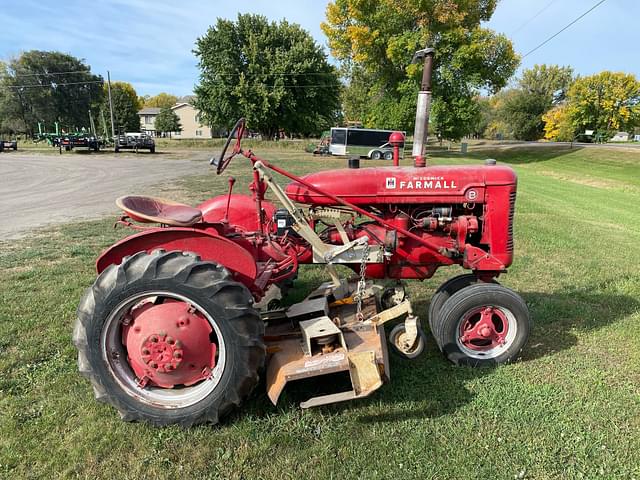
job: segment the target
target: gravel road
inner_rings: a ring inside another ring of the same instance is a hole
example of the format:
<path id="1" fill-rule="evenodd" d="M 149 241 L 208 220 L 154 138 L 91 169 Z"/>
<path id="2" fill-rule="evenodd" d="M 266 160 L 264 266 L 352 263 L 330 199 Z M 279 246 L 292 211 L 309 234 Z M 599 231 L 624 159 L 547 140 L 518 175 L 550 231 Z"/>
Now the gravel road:
<path id="1" fill-rule="evenodd" d="M 17 238 L 26 234 L 31 228 L 85 218 L 91 218 L 117 211 L 114 201 L 119 196 L 131 193 L 150 193 L 150 185 L 173 181 L 184 175 L 213 174 L 207 160 L 210 155 L 205 152 L 190 152 L 183 154 L 123 154 L 117 155 L 108 153 L 94 154 L 75 153 L 59 155 L 47 155 L 21 152 L 0 153 L 0 240 Z"/>

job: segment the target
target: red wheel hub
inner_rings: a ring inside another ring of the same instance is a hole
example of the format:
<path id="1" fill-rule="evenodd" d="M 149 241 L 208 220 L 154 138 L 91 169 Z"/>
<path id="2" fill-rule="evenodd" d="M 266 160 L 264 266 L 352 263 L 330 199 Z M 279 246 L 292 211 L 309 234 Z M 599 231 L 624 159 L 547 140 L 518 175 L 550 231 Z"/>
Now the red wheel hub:
<path id="1" fill-rule="evenodd" d="M 460 339 L 461 344 L 470 349 L 480 351 L 490 350 L 497 347 L 505 344 L 509 326 L 508 320 L 505 314 L 498 308 L 488 306 L 484 306 L 472 310 L 467 313 L 460 324 Z"/>
<path id="2" fill-rule="evenodd" d="M 168 299 L 159 305 L 149 302 L 135 306 L 126 318 L 129 322 L 123 327 L 122 340 L 127 349 L 129 363 L 137 377 L 141 387 L 148 385 L 170 388 L 180 385 L 188 386 L 209 377 L 215 365 L 217 346 L 209 337 L 213 330 L 211 325 L 204 316 L 188 303 Z"/>

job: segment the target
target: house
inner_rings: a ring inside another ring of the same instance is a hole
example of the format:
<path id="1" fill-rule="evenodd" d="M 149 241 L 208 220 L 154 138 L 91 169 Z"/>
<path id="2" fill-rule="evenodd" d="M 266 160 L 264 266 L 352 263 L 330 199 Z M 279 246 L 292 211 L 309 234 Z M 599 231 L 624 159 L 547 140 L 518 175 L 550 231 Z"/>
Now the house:
<path id="1" fill-rule="evenodd" d="M 155 118 L 159 113 L 161 109 L 154 107 L 146 107 L 141 110 L 137 112 L 140 118 L 141 126 L 141 132 L 149 134 L 155 137 Z"/>
<path id="2" fill-rule="evenodd" d="M 629 133 L 625 132 L 617 132 L 611 139 L 610 141 L 617 142 L 617 141 L 621 142 L 625 142 L 630 140 L 630 136 Z"/>
<path id="3" fill-rule="evenodd" d="M 212 138 L 212 133 L 211 128 L 201 123 L 200 118 L 200 112 L 193 107 L 190 103 L 179 103 L 170 108 L 179 116 L 182 129 L 180 132 L 171 132 L 171 136 L 178 139 L 207 138 Z M 141 131 L 153 136 L 158 136 L 162 133 L 155 130 L 155 120 L 161 109 L 153 107 L 142 108 L 138 113 L 141 123 Z"/>

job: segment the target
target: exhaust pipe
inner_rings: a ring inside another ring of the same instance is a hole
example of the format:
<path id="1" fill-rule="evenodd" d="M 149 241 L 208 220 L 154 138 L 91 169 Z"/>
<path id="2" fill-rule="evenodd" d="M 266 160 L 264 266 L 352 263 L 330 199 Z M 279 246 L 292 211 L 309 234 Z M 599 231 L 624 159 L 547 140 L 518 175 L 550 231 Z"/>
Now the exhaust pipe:
<path id="1" fill-rule="evenodd" d="M 425 150 L 428 137 L 429 118 L 432 94 L 431 87 L 431 82 L 434 52 L 434 48 L 426 48 L 416 52 L 411 63 L 416 63 L 424 58 L 424 65 L 421 86 L 418 96 L 412 155 L 414 159 L 414 167 L 425 167 L 426 163 Z"/>

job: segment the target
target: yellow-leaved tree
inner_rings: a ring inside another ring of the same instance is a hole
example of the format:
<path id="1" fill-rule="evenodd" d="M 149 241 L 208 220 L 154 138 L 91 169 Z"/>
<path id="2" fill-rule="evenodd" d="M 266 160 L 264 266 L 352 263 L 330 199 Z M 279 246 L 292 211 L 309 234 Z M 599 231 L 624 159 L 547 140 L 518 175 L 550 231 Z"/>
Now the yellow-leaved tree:
<path id="1" fill-rule="evenodd" d="M 551 141 L 569 141 L 573 140 L 574 132 L 568 113 L 568 107 L 566 104 L 562 104 L 553 108 L 541 116 L 544 123 L 544 139 Z"/>
<path id="2" fill-rule="evenodd" d="M 581 131 L 585 129 L 591 129 L 600 134 L 611 135 L 618 131 L 633 131 L 634 127 L 640 125 L 640 83 L 633 74 L 617 72 L 604 71 L 594 75 L 578 78 L 570 88 L 567 95 L 568 105 L 567 113 L 575 131 Z"/>

